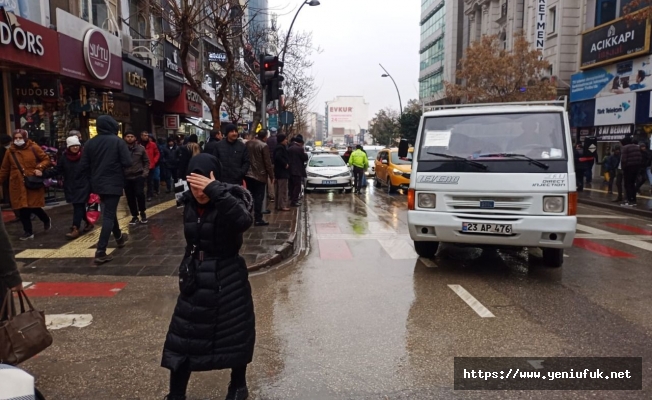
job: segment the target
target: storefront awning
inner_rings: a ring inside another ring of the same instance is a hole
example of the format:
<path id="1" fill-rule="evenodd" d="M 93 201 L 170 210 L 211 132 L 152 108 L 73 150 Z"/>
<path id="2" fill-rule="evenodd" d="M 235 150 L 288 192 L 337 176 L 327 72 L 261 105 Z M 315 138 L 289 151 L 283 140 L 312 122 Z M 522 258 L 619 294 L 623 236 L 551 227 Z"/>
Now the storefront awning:
<path id="1" fill-rule="evenodd" d="M 212 121 L 208 121 L 203 119 L 190 117 L 182 117 L 182 121 L 185 122 L 189 123 L 197 127 L 198 128 L 205 130 L 210 130 L 214 127 Z"/>

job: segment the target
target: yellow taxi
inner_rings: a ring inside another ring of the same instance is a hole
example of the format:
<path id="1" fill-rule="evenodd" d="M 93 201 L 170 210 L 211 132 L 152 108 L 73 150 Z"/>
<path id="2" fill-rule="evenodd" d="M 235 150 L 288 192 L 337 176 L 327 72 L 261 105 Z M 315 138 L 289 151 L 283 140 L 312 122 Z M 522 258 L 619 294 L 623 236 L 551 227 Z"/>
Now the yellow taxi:
<path id="1" fill-rule="evenodd" d="M 397 147 L 390 149 L 384 149 L 379 151 L 374 161 L 375 169 L 375 185 L 378 189 L 383 185 L 387 186 L 388 193 L 393 193 L 400 189 L 406 191 L 409 187 L 412 162 L 413 148 L 409 149 L 408 156 L 404 158 L 399 158 Z"/>

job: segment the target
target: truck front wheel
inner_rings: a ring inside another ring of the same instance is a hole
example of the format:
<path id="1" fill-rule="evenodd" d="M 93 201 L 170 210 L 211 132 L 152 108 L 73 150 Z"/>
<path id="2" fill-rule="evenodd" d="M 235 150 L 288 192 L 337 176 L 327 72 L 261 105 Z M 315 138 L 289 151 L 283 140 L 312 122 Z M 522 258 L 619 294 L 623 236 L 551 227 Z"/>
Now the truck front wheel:
<path id="1" fill-rule="evenodd" d="M 551 248 L 543 248 L 542 251 L 543 265 L 548 268 L 557 268 L 561 267 L 563 263 L 563 259 L 564 251 L 563 249 Z"/>
<path id="2" fill-rule="evenodd" d="M 421 257 L 428 258 L 433 258 L 438 250 L 439 242 L 429 241 L 414 241 L 414 245 L 416 253 Z"/>

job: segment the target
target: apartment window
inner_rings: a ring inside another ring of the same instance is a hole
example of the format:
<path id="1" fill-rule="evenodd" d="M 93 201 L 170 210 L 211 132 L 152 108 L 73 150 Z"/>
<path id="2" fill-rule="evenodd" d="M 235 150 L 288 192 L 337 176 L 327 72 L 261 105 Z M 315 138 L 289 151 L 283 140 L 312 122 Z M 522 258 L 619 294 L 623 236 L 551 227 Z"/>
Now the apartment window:
<path id="1" fill-rule="evenodd" d="M 556 5 L 555 7 L 551 7 L 548 11 L 548 17 L 546 29 L 549 35 L 550 34 L 556 33 L 556 24 L 557 14 Z"/>
<path id="2" fill-rule="evenodd" d="M 117 5 L 118 0 L 80 0 L 80 17 L 86 21 L 91 23 L 96 26 L 112 32 L 116 32 L 118 28 L 115 24 L 117 20 L 117 12 L 118 8 Z"/>
<path id="3" fill-rule="evenodd" d="M 595 26 L 602 25 L 625 15 L 627 10 L 634 0 L 596 0 L 595 9 Z M 640 1 L 637 7 L 636 7 L 631 10 L 633 12 L 645 7 L 650 3 L 644 1 Z"/>

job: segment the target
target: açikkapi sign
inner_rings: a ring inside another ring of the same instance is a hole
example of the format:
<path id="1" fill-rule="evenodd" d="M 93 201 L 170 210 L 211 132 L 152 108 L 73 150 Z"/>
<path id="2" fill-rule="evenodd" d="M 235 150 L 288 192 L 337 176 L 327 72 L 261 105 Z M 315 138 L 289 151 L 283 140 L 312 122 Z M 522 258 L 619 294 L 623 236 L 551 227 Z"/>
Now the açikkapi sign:
<path id="1" fill-rule="evenodd" d="M 543 53 L 545 47 L 546 35 L 547 6 L 547 0 L 537 0 L 535 28 L 536 37 L 535 38 L 535 48 Z"/>

